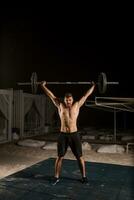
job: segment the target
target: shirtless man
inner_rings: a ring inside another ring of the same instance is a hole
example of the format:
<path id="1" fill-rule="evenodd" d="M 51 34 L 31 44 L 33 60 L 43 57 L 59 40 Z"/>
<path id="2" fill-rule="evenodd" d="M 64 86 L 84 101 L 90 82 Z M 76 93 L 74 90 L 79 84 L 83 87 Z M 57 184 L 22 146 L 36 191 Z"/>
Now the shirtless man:
<path id="1" fill-rule="evenodd" d="M 47 96 L 51 99 L 54 104 L 58 109 L 59 116 L 61 121 L 60 133 L 58 139 L 57 143 L 58 142 L 57 146 L 58 156 L 55 162 L 55 174 L 54 179 L 52 184 L 54 185 L 60 181 L 60 174 L 62 163 L 62 161 L 66 153 L 68 147 L 69 145 L 71 149 L 78 162 L 79 167 L 82 175 L 82 183 L 87 183 L 88 181 L 85 170 L 85 162 L 82 156 L 82 146 L 80 136 L 77 127 L 77 119 L 79 114 L 80 108 L 85 102 L 87 98 L 91 95 L 94 90 L 95 86 L 94 82 L 92 83 L 92 87 L 88 89 L 84 96 L 81 97 L 79 101 L 73 102 L 73 97 L 71 93 L 66 93 L 64 97 L 64 102 L 63 102 L 52 93 L 46 86 L 47 82 L 46 83 L 45 81 L 41 83 L 42 90 L 43 89 Z"/>

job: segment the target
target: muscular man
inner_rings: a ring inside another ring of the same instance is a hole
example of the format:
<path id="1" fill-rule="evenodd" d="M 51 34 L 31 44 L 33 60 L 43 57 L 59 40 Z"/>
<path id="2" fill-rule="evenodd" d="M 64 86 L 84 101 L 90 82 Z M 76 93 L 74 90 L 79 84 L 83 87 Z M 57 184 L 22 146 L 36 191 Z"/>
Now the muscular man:
<path id="1" fill-rule="evenodd" d="M 53 186 L 54 185 L 60 181 L 60 173 L 63 159 L 67 150 L 67 149 L 69 145 L 71 149 L 78 162 L 79 167 L 82 175 L 82 183 L 87 183 L 88 181 L 85 170 L 85 162 L 83 158 L 82 151 L 82 145 L 77 127 L 77 119 L 79 114 L 80 108 L 85 102 L 87 98 L 91 95 L 94 90 L 95 86 L 94 81 L 92 84 L 92 88 L 91 86 L 85 94 L 85 95 L 80 98 L 79 101 L 73 102 L 73 97 L 71 93 L 66 93 L 64 97 L 64 101 L 63 102 L 52 93 L 46 86 L 46 81 L 42 82 L 41 86 L 44 91 L 58 109 L 58 111 L 61 123 L 60 132 L 58 139 L 57 150 L 58 156 L 55 162 L 55 174 L 53 182 Z"/>

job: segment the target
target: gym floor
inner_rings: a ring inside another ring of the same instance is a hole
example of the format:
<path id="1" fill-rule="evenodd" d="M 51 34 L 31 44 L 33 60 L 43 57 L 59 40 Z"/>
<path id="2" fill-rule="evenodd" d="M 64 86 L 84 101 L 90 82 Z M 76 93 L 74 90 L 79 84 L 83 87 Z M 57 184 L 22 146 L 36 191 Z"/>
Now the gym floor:
<path id="1" fill-rule="evenodd" d="M 35 200 L 54 199 L 66 199 L 83 200 L 81 199 L 99 200 L 103 199 L 104 200 L 132 200 L 134 197 L 134 193 L 133 189 L 134 181 L 133 177 L 134 173 L 134 168 L 129 166 L 124 166 L 120 165 L 91 162 L 86 161 L 87 175 L 89 179 L 89 184 L 83 184 L 80 182 L 81 176 L 77 165 L 77 161 L 68 159 L 64 159 L 63 164 L 61 175 L 61 180 L 57 185 L 53 186 L 51 184 L 52 175 L 54 170 L 54 166 L 55 158 L 50 158 L 32 165 L 32 166 L 13 174 L 4 178 L 0 180 L 0 199 L 6 199 L 22 200 L 31 199 Z"/>
<path id="2" fill-rule="evenodd" d="M 56 156 L 56 150 L 54 149 L 45 150 L 39 147 L 31 147 L 19 146 L 14 143 L 9 143 L 5 144 L 1 144 L 0 147 L 0 195 L 0 199 L 22 199 L 24 200 L 29 198 L 36 199 L 84 199 L 82 198 L 95 200 L 98 199 L 110 199 L 111 197 L 108 191 L 112 192 L 113 196 L 112 200 L 117 199 L 126 199 L 130 200 L 134 197 L 132 191 L 131 192 L 133 182 L 132 178 L 134 166 L 133 153 L 111 154 L 113 153 L 98 153 L 93 150 L 83 150 L 85 160 L 87 164 L 87 173 L 91 181 L 90 185 L 81 187 L 81 184 L 76 180 L 81 177 L 79 175 L 79 171 L 77 168 L 74 156 L 70 150 L 66 153 L 63 169 L 71 166 L 74 167 L 76 166 L 77 171 L 75 173 L 79 176 L 73 177 L 73 170 L 68 169 L 71 171 L 67 174 L 63 174 L 63 185 L 60 183 L 59 187 L 53 188 L 50 187 L 50 180 L 54 173 L 54 159 Z M 129 185 L 122 185 L 122 177 L 126 180 L 126 176 L 132 180 L 128 180 Z M 107 174 L 107 178 L 98 172 L 91 172 L 98 169 L 103 173 L 103 169 L 105 169 Z M 21 176 L 27 176 L 27 170 L 30 174 L 27 178 Z M 72 194 L 70 187 L 75 191 Z M 61 190 L 66 192 L 61 194 Z M 67 197 L 67 192 L 71 193 Z M 33 170 L 37 168 L 39 169 L 37 171 Z M 19 175 L 19 179 L 15 177 Z M 38 168 L 39 165 L 42 168 Z M 94 193 L 92 191 L 94 187 Z M 68 163 L 71 162 L 71 165 Z M 83 191 L 80 189 L 83 188 Z"/>

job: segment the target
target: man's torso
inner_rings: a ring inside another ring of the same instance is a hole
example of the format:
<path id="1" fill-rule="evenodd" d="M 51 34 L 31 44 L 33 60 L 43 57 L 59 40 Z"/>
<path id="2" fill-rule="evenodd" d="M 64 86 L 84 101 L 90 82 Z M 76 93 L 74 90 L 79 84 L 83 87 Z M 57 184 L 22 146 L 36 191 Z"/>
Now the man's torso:
<path id="1" fill-rule="evenodd" d="M 77 131 L 77 120 L 79 112 L 79 108 L 78 103 L 74 103 L 70 108 L 66 107 L 63 103 L 61 103 L 58 110 L 61 122 L 61 132 L 63 132 L 72 133 Z"/>

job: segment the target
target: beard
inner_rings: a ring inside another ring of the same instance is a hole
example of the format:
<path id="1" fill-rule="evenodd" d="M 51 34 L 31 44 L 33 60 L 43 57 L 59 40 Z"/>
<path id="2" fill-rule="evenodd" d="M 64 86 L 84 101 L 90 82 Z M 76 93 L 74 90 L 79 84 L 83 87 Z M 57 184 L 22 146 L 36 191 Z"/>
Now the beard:
<path id="1" fill-rule="evenodd" d="M 72 105 L 73 104 L 70 103 L 66 104 L 66 108 L 67 106 L 68 108 L 72 106 Z"/>

